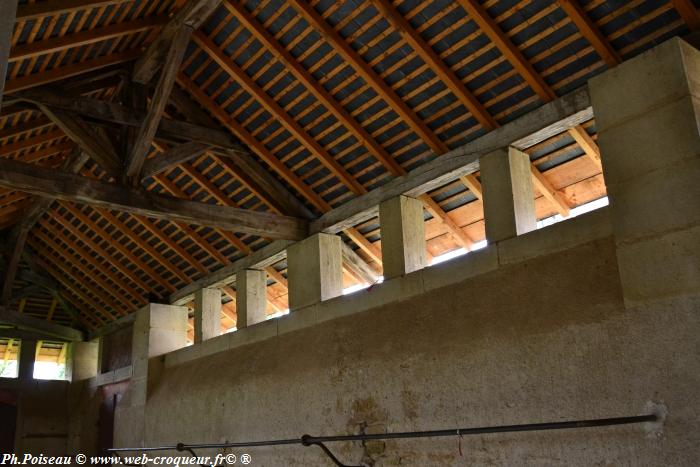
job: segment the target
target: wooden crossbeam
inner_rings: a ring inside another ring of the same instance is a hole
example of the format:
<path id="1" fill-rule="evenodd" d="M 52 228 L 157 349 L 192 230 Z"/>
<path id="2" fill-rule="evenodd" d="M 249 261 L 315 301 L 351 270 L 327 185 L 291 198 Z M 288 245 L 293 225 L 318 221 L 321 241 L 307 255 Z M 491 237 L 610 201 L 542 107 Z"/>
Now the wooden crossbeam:
<path id="1" fill-rule="evenodd" d="M 700 15 L 692 0 L 671 0 L 674 7 L 679 14 L 687 25 L 689 29 L 694 30 L 700 29 Z"/>
<path id="2" fill-rule="evenodd" d="M 621 62 L 621 58 L 618 52 L 612 46 L 592 20 L 588 16 L 577 0 L 557 0 L 558 4 L 566 13 L 579 30 L 580 32 L 593 47 L 602 59 L 610 66 L 615 66 Z"/>
<path id="3" fill-rule="evenodd" d="M 149 83 L 166 61 L 166 57 L 172 44 L 183 27 L 196 31 L 218 6 L 221 0 L 189 0 L 173 17 L 134 65 L 132 76 L 134 82 L 145 84 Z"/>
<path id="4" fill-rule="evenodd" d="M 431 69 L 479 122 L 485 128 L 489 130 L 498 127 L 497 122 L 489 113 L 483 104 L 467 89 L 465 85 L 403 16 L 396 8 L 394 4 L 387 0 L 372 0 L 379 11 L 401 35 Z"/>
<path id="5" fill-rule="evenodd" d="M 86 97 L 76 97 L 61 95 L 57 90 L 46 88 L 41 88 L 21 92 L 16 94 L 17 98 L 48 107 L 55 108 L 75 113 L 87 118 L 134 127 L 140 127 L 147 114 L 143 111 L 114 103 Z M 229 133 L 213 128 L 176 120 L 162 119 L 155 138 L 170 141 L 194 141 L 233 151 L 248 152 Z"/>
<path id="6" fill-rule="evenodd" d="M 556 94 L 544 80 L 536 71 L 532 65 L 524 56 L 520 50 L 508 39 L 494 19 L 490 17 L 488 13 L 481 3 L 477 0 L 458 0 L 458 2 L 482 31 L 494 44 L 504 56 L 513 66 L 516 70 L 537 94 L 546 102 L 556 98 Z"/>
<path id="7" fill-rule="evenodd" d="M 280 238 L 297 240 L 306 237 L 308 230 L 307 222 L 296 218 L 176 199 L 147 192 L 133 191 L 120 186 L 41 167 L 8 160 L 0 160 L 0 186 L 22 191 L 42 196 L 53 196 L 59 199 L 98 206 L 159 219 L 170 220 L 240 232 L 272 238 Z"/>
<path id="8" fill-rule="evenodd" d="M 141 176 L 142 180 L 198 157 L 204 153 L 210 146 L 197 142 L 187 142 L 173 147 L 169 149 L 162 154 L 153 158 L 146 160 L 141 171 Z"/>
<path id="9" fill-rule="evenodd" d="M 54 16 L 67 13 L 71 13 L 90 8 L 101 7 L 105 7 L 111 5 L 118 5 L 132 0 L 46 0 L 46 1 L 27 3 L 19 7 L 17 14 L 17 21 L 27 21 L 33 19 L 39 19 L 48 16 Z"/>
<path id="10" fill-rule="evenodd" d="M 2 100 L 5 89 L 5 81 L 8 65 L 8 59 L 11 47 L 13 30 L 17 11 L 18 2 L 14 0 L 0 2 L 0 110 L 2 107 Z"/>
<path id="11" fill-rule="evenodd" d="M 112 147 L 111 142 L 95 131 L 84 121 L 79 117 L 66 111 L 45 106 L 40 104 L 41 111 L 55 124 L 77 145 L 87 154 L 93 159 L 111 176 L 116 178 L 120 176 L 121 172 L 121 161 L 114 148 Z"/>
<path id="12" fill-rule="evenodd" d="M 10 51 L 9 62 L 15 62 L 76 47 L 84 46 L 111 39 L 115 39 L 130 34 L 141 32 L 164 24 L 169 17 L 162 15 L 138 19 L 87 30 L 34 42 L 18 45 Z"/>
<path id="13" fill-rule="evenodd" d="M 570 212 L 570 207 L 568 202 L 564 196 L 560 191 L 556 190 L 542 172 L 541 172 L 531 162 L 530 167 L 532 178 L 534 185 L 546 199 L 550 201 L 555 208 L 562 217 L 567 217 Z"/>
<path id="14" fill-rule="evenodd" d="M 443 154 L 449 150 L 446 144 L 440 140 L 437 136 L 377 73 L 364 61 L 360 55 L 315 9 L 311 4 L 304 0 L 289 0 L 290 5 L 294 7 L 314 29 L 318 31 L 322 36 L 355 70 L 397 113 L 403 120 L 436 154 Z"/>
<path id="15" fill-rule="evenodd" d="M 82 341 L 84 337 L 82 332 L 76 329 L 48 322 L 30 317 L 2 307 L 0 307 L 0 321 L 14 325 L 18 328 L 35 331 L 64 339 L 70 341 Z"/>
<path id="16" fill-rule="evenodd" d="M 481 184 L 474 173 L 470 174 L 464 175 L 460 177 L 460 181 L 480 200 L 483 200 L 483 190 Z"/>
<path id="17" fill-rule="evenodd" d="M 132 147 L 126 173 L 127 177 L 132 180 L 135 187 L 140 181 L 140 175 L 143 164 L 149 152 L 161 120 L 179 69 L 187 47 L 192 31 L 190 27 L 184 26 L 179 29 L 174 34 L 157 84 L 151 102 L 149 109 L 141 125 Z"/>
<path id="18" fill-rule="evenodd" d="M 59 66 L 42 72 L 11 79 L 6 82 L 5 87 L 5 93 L 9 93 L 27 89 L 63 80 L 92 71 L 102 69 L 114 65 L 132 61 L 142 54 L 140 49 L 135 49 L 111 54 L 92 59 L 63 66 Z"/>

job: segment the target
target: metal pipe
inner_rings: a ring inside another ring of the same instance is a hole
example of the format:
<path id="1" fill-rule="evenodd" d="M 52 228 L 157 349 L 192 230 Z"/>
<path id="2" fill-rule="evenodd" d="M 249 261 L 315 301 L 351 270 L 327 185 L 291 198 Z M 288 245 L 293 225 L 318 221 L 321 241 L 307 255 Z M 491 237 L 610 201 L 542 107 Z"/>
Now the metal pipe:
<path id="1" fill-rule="evenodd" d="M 299 444 L 307 446 L 317 444 L 331 442 L 362 441 L 457 436 L 517 432 L 555 430 L 599 427 L 654 422 L 660 419 L 655 413 L 646 415 L 596 419 L 526 424 L 508 425 L 484 427 L 457 428 L 441 430 L 399 432 L 395 433 L 317 436 L 304 435 L 298 438 L 258 441 L 199 444 L 184 444 L 137 448 L 113 448 L 107 450 L 111 452 L 142 452 L 176 450 L 237 448 Z"/>

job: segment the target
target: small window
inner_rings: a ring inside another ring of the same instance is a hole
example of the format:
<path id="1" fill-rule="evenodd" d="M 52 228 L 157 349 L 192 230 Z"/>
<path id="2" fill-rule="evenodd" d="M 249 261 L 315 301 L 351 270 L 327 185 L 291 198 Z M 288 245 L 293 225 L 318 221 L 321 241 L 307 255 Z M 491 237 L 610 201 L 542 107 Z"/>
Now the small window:
<path id="1" fill-rule="evenodd" d="M 37 345 L 33 376 L 34 379 L 47 380 L 66 380 L 66 360 L 67 344 L 60 342 L 40 341 Z"/>
<path id="2" fill-rule="evenodd" d="M 17 378 L 18 374 L 18 363 L 19 341 L 15 339 L 0 338 L 0 378 Z"/>
<path id="3" fill-rule="evenodd" d="M 537 229 L 543 228 L 575 217 L 592 211 L 598 209 L 608 206 L 609 202 L 608 197 L 606 196 L 596 200 L 583 204 L 571 209 L 569 216 L 563 217 L 559 214 L 539 220 L 537 223 Z"/>

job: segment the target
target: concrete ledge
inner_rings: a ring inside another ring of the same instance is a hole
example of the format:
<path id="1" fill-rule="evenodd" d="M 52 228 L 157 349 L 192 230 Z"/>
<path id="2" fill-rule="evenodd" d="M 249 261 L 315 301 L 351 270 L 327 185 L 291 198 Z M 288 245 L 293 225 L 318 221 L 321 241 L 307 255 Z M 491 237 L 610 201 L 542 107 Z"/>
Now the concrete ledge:
<path id="1" fill-rule="evenodd" d="M 171 367 L 210 355 L 269 339 L 328 321 L 371 310 L 390 303 L 408 300 L 425 292 L 454 284 L 497 269 L 501 266 L 524 261 L 532 258 L 565 250 L 594 240 L 611 236 L 610 208 L 604 208 L 527 234 L 490 245 L 483 250 L 479 250 L 443 263 L 392 279 L 363 290 L 304 307 L 282 317 L 266 321 L 207 340 L 201 343 L 176 350 L 165 355 L 165 368 Z"/>
<path id="2" fill-rule="evenodd" d="M 126 380 L 131 378 L 133 373 L 133 367 L 130 365 L 115 370 L 99 374 L 95 377 L 88 380 L 88 386 L 92 388 L 98 387 L 103 385 L 110 384 Z"/>

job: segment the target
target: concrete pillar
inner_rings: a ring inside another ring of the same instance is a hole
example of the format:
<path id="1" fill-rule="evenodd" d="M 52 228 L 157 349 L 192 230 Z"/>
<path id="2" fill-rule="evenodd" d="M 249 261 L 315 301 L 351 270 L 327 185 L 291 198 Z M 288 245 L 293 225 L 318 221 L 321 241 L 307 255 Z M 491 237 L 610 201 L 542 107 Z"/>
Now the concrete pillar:
<path id="1" fill-rule="evenodd" d="M 423 210 L 423 203 L 416 199 L 403 196 L 399 196 L 381 203 L 379 209 L 381 236 L 383 270 L 385 279 L 389 279 L 401 276 L 426 267 L 426 247 Z"/>
<path id="2" fill-rule="evenodd" d="M 71 346 L 69 367 L 70 367 L 70 381 L 79 381 L 89 379 L 98 375 L 99 367 L 99 348 L 100 346 L 99 339 L 87 342 L 75 342 L 69 345 Z"/>
<path id="3" fill-rule="evenodd" d="M 649 301 L 700 293 L 700 161 L 700 52 L 678 38 L 674 38 L 592 79 L 589 84 L 595 116 L 604 174 L 609 197 L 617 248 L 618 262 L 626 305 L 631 306 Z"/>
<path id="4" fill-rule="evenodd" d="M 319 233 L 290 246 L 287 253 L 289 284 L 289 302 L 290 310 L 298 309 L 342 294 L 342 260 L 341 239 L 334 235 Z"/>
<path id="5" fill-rule="evenodd" d="M 37 341 L 30 339 L 21 339 L 18 360 L 18 380 L 21 382 L 29 382 L 33 380 L 34 365 L 36 357 Z"/>
<path id="6" fill-rule="evenodd" d="M 158 304 L 150 304 L 137 311 L 132 331 L 132 375 L 127 392 L 115 411 L 115 446 L 143 446 L 145 441 L 145 415 L 149 381 L 157 377 L 159 365 L 153 358 L 178 349 L 187 345 L 188 311 L 186 307 Z"/>
<path id="7" fill-rule="evenodd" d="M 194 308 L 194 343 L 196 344 L 220 335 L 221 327 L 221 290 L 212 288 L 203 288 L 195 291 Z"/>
<path id="8" fill-rule="evenodd" d="M 530 161 L 528 155 L 514 148 L 507 150 L 498 150 L 483 156 L 480 160 L 480 167 L 483 195 L 484 215 L 487 241 L 491 243 L 521 235 L 536 229 L 536 219 L 534 197 L 534 191 L 531 176 Z"/>
<path id="9" fill-rule="evenodd" d="M 267 276 L 265 271 L 257 270 L 244 270 L 236 274 L 236 296 L 237 328 L 240 329 L 264 321 L 266 317 L 267 302 L 266 298 Z"/>

